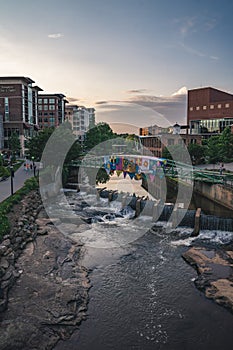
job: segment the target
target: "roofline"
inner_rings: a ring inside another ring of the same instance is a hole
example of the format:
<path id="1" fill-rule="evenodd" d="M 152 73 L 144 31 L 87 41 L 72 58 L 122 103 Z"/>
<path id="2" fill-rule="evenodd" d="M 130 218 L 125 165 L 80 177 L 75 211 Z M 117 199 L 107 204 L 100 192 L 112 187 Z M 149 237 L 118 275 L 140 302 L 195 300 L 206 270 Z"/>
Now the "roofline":
<path id="1" fill-rule="evenodd" d="M 3 80 L 19 80 L 19 79 L 27 81 L 27 83 L 34 83 L 36 82 L 31 79 L 32 78 L 21 76 L 2 76 L 1 75 L 0 80 L 2 79 Z"/>
<path id="2" fill-rule="evenodd" d="M 208 86 L 207 87 L 203 87 L 191 89 L 188 89 L 188 93 L 189 91 L 200 90 L 205 90 L 209 89 L 217 91 L 223 93 L 230 95 L 232 95 L 233 97 L 233 94 L 219 89 Z"/>

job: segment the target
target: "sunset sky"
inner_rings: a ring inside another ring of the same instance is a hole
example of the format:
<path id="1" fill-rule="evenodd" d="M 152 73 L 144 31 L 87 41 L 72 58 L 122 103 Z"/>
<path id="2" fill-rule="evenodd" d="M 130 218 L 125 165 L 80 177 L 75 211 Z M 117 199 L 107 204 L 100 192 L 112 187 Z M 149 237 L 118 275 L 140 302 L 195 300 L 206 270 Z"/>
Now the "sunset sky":
<path id="1" fill-rule="evenodd" d="M 21 75 L 30 77 L 46 92 L 65 94 L 70 102 L 96 108 L 97 121 L 127 123 L 137 127 L 156 124 L 164 126 L 178 122 L 184 124 L 186 119 L 186 89 L 209 86 L 233 93 L 233 48 L 232 44 L 233 24 L 233 1 L 197 0 L 193 1 L 173 0 L 68 0 L 64 1 L 56 0 L 7 0 L 0 0 L 0 76 Z"/>

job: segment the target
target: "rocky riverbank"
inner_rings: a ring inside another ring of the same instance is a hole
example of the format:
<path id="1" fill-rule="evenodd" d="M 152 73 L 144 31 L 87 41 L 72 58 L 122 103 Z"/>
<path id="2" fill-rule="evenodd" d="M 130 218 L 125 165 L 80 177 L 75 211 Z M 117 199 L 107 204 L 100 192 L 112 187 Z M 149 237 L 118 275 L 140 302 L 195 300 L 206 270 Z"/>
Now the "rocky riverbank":
<path id="1" fill-rule="evenodd" d="M 82 255 L 83 247 L 64 236 L 58 231 L 47 216 L 41 204 L 38 192 L 33 192 L 23 200 L 21 204 L 17 205 L 9 216 L 14 225 L 9 235 L 4 238 L 0 245 L 0 322 L 1 326 L 0 339 L 0 349 L 12 350 L 21 349 L 27 350 L 44 349 L 52 349 L 59 339 L 65 339 L 69 337 L 85 317 L 88 300 L 88 290 L 90 286 L 88 278 L 88 271 L 80 265 L 79 261 Z"/>
<path id="2" fill-rule="evenodd" d="M 207 298 L 209 298 L 233 312 L 233 252 L 232 247 L 228 247 L 224 249 L 215 248 L 211 249 L 203 247 L 193 247 L 183 254 L 183 257 L 186 261 L 188 263 L 195 268 L 198 274 L 195 284 L 197 288 L 204 292 Z"/>

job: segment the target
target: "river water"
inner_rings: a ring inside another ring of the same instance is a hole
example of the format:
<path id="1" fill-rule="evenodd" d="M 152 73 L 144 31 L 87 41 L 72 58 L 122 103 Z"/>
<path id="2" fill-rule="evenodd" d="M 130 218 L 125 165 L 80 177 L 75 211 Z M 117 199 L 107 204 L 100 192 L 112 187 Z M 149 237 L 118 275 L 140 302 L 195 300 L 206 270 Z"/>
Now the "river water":
<path id="1" fill-rule="evenodd" d="M 101 248 L 102 242 L 111 241 L 111 236 L 115 237 L 116 233 L 130 235 L 140 227 L 147 226 L 149 219 L 145 217 L 139 218 L 135 225 L 133 220 L 128 217 L 113 219 L 105 216 L 104 221 L 90 224 L 89 230 L 82 232 L 79 236 L 71 235 L 86 242 L 82 264 L 91 270 L 89 276 L 92 286 L 89 293 L 90 297 L 87 314 L 87 320 L 82 323 L 78 331 L 73 334 L 69 340 L 59 342 L 55 349 L 107 350 L 111 349 L 116 350 L 138 349 L 143 350 L 182 350 L 231 349 L 233 342 L 233 316 L 230 312 L 207 299 L 194 285 L 194 281 L 197 276 L 196 271 L 183 260 L 181 254 L 186 251 L 193 240 L 199 240 L 200 244 L 220 246 L 231 241 L 233 237 L 232 233 L 202 231 L 198 238 L 190 238 L 191 229 L 181 228 L 170 232 L 164 229 L 164 223 L 158 223 L 135 240 L 129 239 L 128 243 L 119 244 Z M 68 194 L 68 199 L 74 208 L 85 196 L 72 192 Z M 96 209 L 90 208 L 83 208 L 83 212 L 87 211 L 90 218 L 91 209 L 96 214 Z M 119 206 L 115 203 L 111 203 L 111 212 Z M 89 244 L 101 239 L 101 244 Z M 86 240 L 85 236 L 91 236 L 90 240 Z M 94 238 L 94 231 L 99 233 Z"/>

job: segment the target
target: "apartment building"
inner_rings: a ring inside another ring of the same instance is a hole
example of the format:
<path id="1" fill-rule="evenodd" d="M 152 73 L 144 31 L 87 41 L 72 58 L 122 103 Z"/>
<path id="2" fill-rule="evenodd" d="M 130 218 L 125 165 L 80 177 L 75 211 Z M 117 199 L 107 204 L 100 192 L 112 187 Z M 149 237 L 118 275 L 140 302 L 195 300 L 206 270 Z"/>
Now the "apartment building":
<path id="1" fill-rule="evenodd" d="M 212 134 L 221 133 L 225 127 L 233 125 L 233 95 L 229 93 L 210 87 L 205 87 L 196 89 L 188 90 L 187 120 L 190 130 L 190 134 Z"/>
<path id="2" fill-rule="evenodd" d="M 85 135 L 88 130 L 95 125 L 95 109 L 93 108 L 87 108 L 83 106 L 73 105 L 67 105 L 65 111 L 66 120 L 67 120 L 71 123 L 73 132 L 76 137 L 81 141 L 83 141 L 85 137 Z"/>
<path id="3" fill-rule="evenodd" d="M 6 150 L 9 146 L 9 139 L 14 132 L 19 136 L 22 154 L 24 154 L 25 148 L 25 141 L 30 137 L 36 134 L 39 128 L 38 125 L 38 110 L 37 106 L 38 102 L 38 92 L 43 90 L 40 87 L 32 85 L 35 83 L 31 78 L 20 76 L 14 76 L 10 77 L 0 77 L 0 114 L 3 118 L 3 130 L 4 134 L 3 141 L 3 146 Z"/>
<path id="4" fill-rule="evenodd" d="M 53 94 L 39 94 L 38 99 L 38 119 L 39 127 L 42 129 L 49 127 L 56 127 L 63 123 L 65 119 L 65 105 L 69 102 L 65 99 L 65 95 L 64 95 L 60 93 L 57 93 Z"/>

